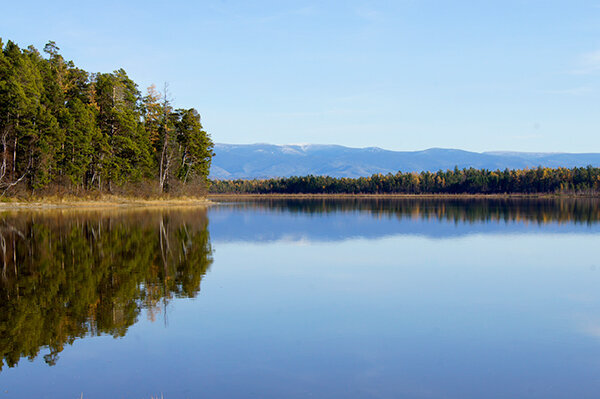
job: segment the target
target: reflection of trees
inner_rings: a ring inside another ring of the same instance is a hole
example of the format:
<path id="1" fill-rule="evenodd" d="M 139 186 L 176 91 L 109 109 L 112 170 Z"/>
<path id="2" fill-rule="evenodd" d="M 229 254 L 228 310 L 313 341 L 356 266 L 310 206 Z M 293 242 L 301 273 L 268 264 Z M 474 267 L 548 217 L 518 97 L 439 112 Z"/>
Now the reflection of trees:
<path id="1" fill-rule="evenodd" d="M 240 208 L 267 209 L 271 212 L 277 211 L 289 213 L 298 213 L 313 214 L 339 212 L 367 212 L 377 216 L 404 218 L 439 219 L 463 223 L 494 221 L 516 221 L 537 223 L 558 222 L 569 222 L 591 224 L 600 223 L 600 200 L 591 198 L 546 198 L 391 198 L 354 198 L 290 199 L 270 199 L 244 200 L 235 205 Z"/>
<path id="2" fill-rule="evenodd" d="M 54 364 L 64 346 L 83 336 L 109 334 L 115 337 L 124 336 L 131 325 L 135 323 L 142 309 L 147 309 L 150 318 L 173 297 L 195 297 L 200 289 L 200 282 L 212 262 L 212 253 L 205 210 L 171 211 L 167 212 L 139 210 L 109 213 L 70 213 L 59 212 L 0 215 L 0 370 L 3 360 L 9 366 L 17 365 L 21 357 L 35 358 L 42 347 L 48 347 L 50 353 L 44 356 L 47 363 Z"/>

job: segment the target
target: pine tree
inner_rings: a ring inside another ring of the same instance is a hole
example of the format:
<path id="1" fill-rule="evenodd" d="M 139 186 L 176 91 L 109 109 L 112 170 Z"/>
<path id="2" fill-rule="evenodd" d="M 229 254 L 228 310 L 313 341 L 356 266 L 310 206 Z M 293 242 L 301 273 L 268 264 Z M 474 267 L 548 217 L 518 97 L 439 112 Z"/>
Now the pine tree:
<path id="1" fill-rule="evenodd" d="M 176 126 L 177 136 L 177 140 L 180 146 L 181 158 L 177 174 L 184 184 L 192 177 L 198 177 L 207 183 L 211 160 L 214 153 L 212 152 L 213 144 L 208 135 L 203 129 L 201 123 L 201 118 L 197 110 L 193 109 L 186 110 L 176 110 L 177 120 Z"/>
<path id="2" fill-rule="evenodd" d="M 102 138 L 107 144 L 108 152 L 103 155 L 101 161 L 102 177 L 106 180 L 110 191 L 113 183 L 121 184 L 127 181 L 136 181 L 148 174 L 152 164 L 149 138 L 141 122 L 140 94 L 134 82 L 129 79 L 125 71 L 121 69 L 111 74 L 100 74 L 96 76 L 95 89 L 95 102 L 99 108 L 98 120 Z"/>
<path id="3" fill-rule="evenodd" d="M 137 87 L 122 68 L 111 73 L 91 74 L 76 67 L 72 61 L 66 61 L 59 52 L 59 48 L 52 40 L 44 47 L 45 59 L 33 46 L 23 50 L 9 40 L 5 45 L 0 39 L 0 196 L 18 184 L 35 191 L 51 186 L 104 190 L 152 178 L 156 179 L 161 191 L 168 191 L 171 179 L 179 178 L 184 185 L 193 177 L 201 177 L 206 180 L 212 154 L 212 143 L 200 123 L 200 117 L 195 110 L 173 110 L 166 92 L 161 96 L 152 85 L 143 99 Z"/>

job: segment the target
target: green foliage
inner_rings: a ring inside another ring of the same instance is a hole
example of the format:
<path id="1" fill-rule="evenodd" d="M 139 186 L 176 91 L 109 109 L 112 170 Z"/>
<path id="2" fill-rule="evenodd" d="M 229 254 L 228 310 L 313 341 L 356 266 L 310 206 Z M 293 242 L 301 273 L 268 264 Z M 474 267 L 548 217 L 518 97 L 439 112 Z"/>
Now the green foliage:
<path id="1" fill-rule="evenodd" d="M 76 67 L 73 62 L 64 60 L 55 42 L 50 42 L 44 47 L 45 59 L 33 46 L 23 50 L 9 40 L 5 45 L 0 39 L 0 194 L 19 183 L 32 190 L 43 189 L 53 184 L 68 188 L 108 190 L 112 191 L 115 187 L 155 179 L 160 181 L 164 192 L 168 186 L 163 187 L 162 178 L 176 179 L 184 186 L 192 174 L 206 183 L 212 154 L 212 142 L 200 124 L 200 117 L 196 110 L 172 110 L 168 103 L 160 104 L 161 95 L 153 91 L 143 98 L 136 84 L 122 68 L 110 73 L 91 74 Z M 159 162 L 163 153 L 161 145 L 170 134 L 173 138 L 168 147 L 171 162 L 166 170 L 161 169 Z"/>
<path id="2" fill-rule="evenodd" d="M 211 182 L 211 193 L 241 193 L 264 194 L 270 193 L 291 194 L 303 193 L 308 194 L 506 194 L 517 193 L 521 194 L 556 193 L 600 193 L 600 168 L 588 166 L 572 168 L 549 168 L 539 167 L 534 169 L 494 171 L 473 169 L 457 169 L 444 171 L 415 173 L 379 174 L 370 177 L 352 178 L 335 178 L 324 176 L 312 176 L 257 180 L 217 180 Z"/>
<path id="3" fill-rule="evenodd" d="M 177 141 L 180 147 L 180 159 L 177 171 L 177 177 L 185 183 L 191 178 L 197 176 L 206 179 L 209 173 L 212 156 L 215 154 L 212 151 L 213 145 L 207 133 L 204 131 L 200 121 L 200 116 L 194 108 L 187 110 L 177 110 L 175 126 L 176 129 Z"/>
<path id="4" fill-rule="evenodd" d="M 122 69 L 110 74 L 100 74 L 96 76 L 95 89 L 95 95 L 96 103 L 99 107 L 98 120 L 103 142 L 108 144 L 103 150 L 107 151 L 102 156 L 102 161 L 99 167 L 103 172 L 102 176 L 109 184 L 114 183 L 121 184 L 128 181 L 139 181 L 141 177 L 150 175 L 152 163 L 149 138 L 141 121 L 140 94 L 134 82 L 127 75 Z"/>

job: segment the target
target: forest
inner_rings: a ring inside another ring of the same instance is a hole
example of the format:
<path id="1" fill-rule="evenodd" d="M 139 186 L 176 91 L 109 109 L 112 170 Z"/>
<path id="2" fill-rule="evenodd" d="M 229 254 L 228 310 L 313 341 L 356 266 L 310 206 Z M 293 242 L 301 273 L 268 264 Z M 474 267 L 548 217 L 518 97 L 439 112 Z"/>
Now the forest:
<path id="1" fill-rule="evenodd" d="M 0 196 L 29 194 L 99 192 L 152 195 L 166 193 L 195 193 L 205 191 L 213 150 L 213 144 L 209 135 L 202 127 L 200 115 L 196 109 L 177 109 L 172 106 L 166 83 L 161 93 L 152 84 L 143 96 L 136 84 L 122 68 L 110 73 L 90 73 L 65 60 L 54 42 L 50 41 L 43 49 L 44 55 L 32 46 L 22 49 L 12 41 L 4 43 L 0 40 Z"/>
<path id="2" fill-rule="evenodd" d="M 502 170 L 458 169 L 434 172 L 384 174 L 377 174 L 370 177 L 350 178 L 336 178 L 324 176 L 311 176 L 267 179 L 263 180 L 213 180 L 209 188 L 212 193 L 233 194 L 267 194 L 271 193 L 286 194 L 456 194 L 598 194 L 600 190 L 600 168 L 588 166 L 571 168 L 549 168 L 541 167 L 519 170 Z"/>

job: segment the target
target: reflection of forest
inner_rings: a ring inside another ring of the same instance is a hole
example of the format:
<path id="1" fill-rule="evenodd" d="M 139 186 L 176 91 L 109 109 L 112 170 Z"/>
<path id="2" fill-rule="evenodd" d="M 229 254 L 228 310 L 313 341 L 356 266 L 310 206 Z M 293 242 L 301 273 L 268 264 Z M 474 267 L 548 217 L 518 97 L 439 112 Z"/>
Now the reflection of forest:
<path id="1" fill-rule="evenodd" d="M 273 212 L 315 214 L 341 212 L 368 212 L 375 216 L 391 216 L 399 218 L 441 219 L 455 222 L 514 221 L 541 223 L 554 222 L 567 222 L 593 224 L 600 222 L 600 200 L 596 198 L 453 198 L 338 198 L 306 199 L 272 199 L 241 200 L 234 206 L 239 209 L 267 210 Z"/>
<path id="2" fill-rule="evenodd" d="M 135 323 L 142 309 L 147 309 L 148 317 L 152 318 L 173 297 L 195 297 L 200 289 L 200 283 L 212 262 L 212 255 L 206 210 L 160 211 L 140 210 L 94 213 L 64 212 L 60 211 L 8 214 L 0 215 L 0 356 L 0 370 L 3 361 L 12 368 L 23 357 L 35 358 L 43 347 L 48 347 L 50 353 L 44 356 L 47 363 L 54 364 L 64 345 L 87 335 L 111 334 L 115 337 L 124 336 L 131 325 Z"/>

